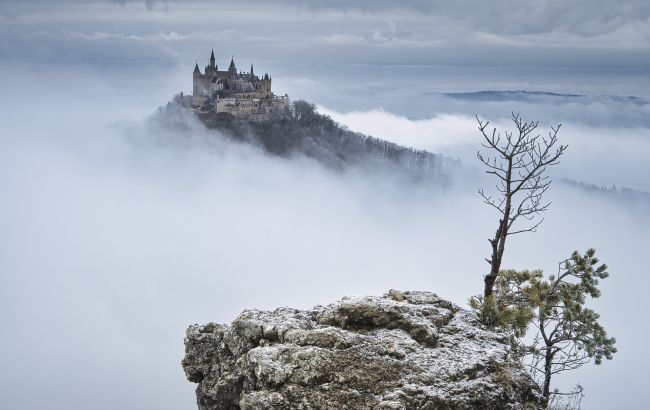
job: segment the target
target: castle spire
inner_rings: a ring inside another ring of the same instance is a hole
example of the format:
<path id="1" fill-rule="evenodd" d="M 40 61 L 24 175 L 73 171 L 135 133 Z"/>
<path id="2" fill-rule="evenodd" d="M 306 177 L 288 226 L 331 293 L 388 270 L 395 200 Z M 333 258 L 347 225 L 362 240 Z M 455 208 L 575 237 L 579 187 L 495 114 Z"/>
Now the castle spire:
<path id="1" fill-rule="evenodd" d="M 212 50 L 209 62 L 210 67 L 214 69 L 215 67 L 215 58 L 213 48 Z"/>
<path id="2" fill-rule="evenodd" d="M 198 62 L 196 62 L 194 70 L 194 74 L 200 74 L 200 68 L 199 70 Z"/>
<path id="3" fill-rule="evenodd" d="M 231 76 L 236 76 L 237 74 L 237 70 L 234 61 L 234 56 L 232 56 L 230 64 L 228 71 Z"/>
<path id="4" fill-rule="evenodd" d="M 254 75 L 253 64 L 252 62 L 251 64 L 250 75 L 252 76 Z"/>

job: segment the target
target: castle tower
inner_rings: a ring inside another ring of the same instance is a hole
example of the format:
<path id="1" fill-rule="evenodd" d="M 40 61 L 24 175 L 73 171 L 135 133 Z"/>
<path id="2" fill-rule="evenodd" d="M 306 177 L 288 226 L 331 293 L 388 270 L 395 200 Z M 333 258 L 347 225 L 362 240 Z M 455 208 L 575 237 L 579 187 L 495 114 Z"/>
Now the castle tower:
<path id="1" fill-rule="evenodd" d="M 203 87 L 202 80 L 202 75 L 198 66 L 198 63 L 196 63 L 195 66 L 193 73 L 193 96 L 197 97 L 202 95 L 201 91 Z"/>
<path id="2" fill-rule="evenodd" d="M 237 70 L 234 61 L 234 55 L 231 59 L 230 65 L 228 71 L 230 76 L 232 77 L 236 77 L 237 75 Z"/>
<path id="3" fill-rule="evenodd" d="M 264 98 L 265 97 L 270 97 L 271 95 L 271 79 L 268 74 L 267 72 L 262 79 L 261 82 L 261 92 Z"/>
<path id="4" fill-rule="evenodd" d="M 250 72 L 251 77 L 254 76 L 253 63 L 251 63 L 251 67 Z"/>
<path id="5" fill-rule="evenodd" d="M 213 48 L 211 54 L 209 62 L 210 69 L 211 68 L 216 71 L 216 65 L 214 53 Z"/>

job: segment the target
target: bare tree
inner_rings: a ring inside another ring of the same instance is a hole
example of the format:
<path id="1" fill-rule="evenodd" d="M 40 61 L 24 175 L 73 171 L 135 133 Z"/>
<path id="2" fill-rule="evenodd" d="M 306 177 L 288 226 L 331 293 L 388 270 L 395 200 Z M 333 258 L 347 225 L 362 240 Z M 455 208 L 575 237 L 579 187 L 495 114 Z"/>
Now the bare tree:
<path id="1" fill-rule="evenodd" d="M 512 113 L 512 118 L 517 132 L 504 131 L 503 135 L 494 128 L 490 134 L 487 130 L 489 122 L 483 122 L 477 116 L 478 128 L 484 138 L 482 145 L 490 151 L 490 155 L 484 155 L 479 151 L 476 156 L 487 168 L 486 173 L 493 175 L 497 178 L 496 193 L 491 195 L 479 188 L 479 193 L 486 204 L 496 209 L 500 215 L 498 227 L 493 238 L 489 240 L 492 250 L 491 257 L 485 259 L 491 266 L 489 274 L 485 276 L 483 297 L 486 298 L 493 294 L 495 282 L 499 274 L 507 237 L 524 232 L 535 231 L 544 219 L 534 220 L 538 215 L 547 209 L 550 203 L 543 202 L 543 196 L 551 182 L 547 173 L 547 168 L 558 163 L 567 146 L 558 144 L 557 134 L 561 125 L 552 127 L 547 136 L 543 137 L 535 133 L 538 126 L 538 122 L 524 122 L 518 114 Z M 513 229 L 515 222 L 522 219 L 529 221 L 527 225 Z"/>

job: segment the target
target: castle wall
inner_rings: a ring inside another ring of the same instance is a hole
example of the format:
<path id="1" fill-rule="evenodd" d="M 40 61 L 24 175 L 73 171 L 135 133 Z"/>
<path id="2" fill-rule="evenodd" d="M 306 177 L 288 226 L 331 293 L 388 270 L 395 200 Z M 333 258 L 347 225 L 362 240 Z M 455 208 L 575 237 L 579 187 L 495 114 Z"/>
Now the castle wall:
<path id="1" fill-rule="evenodd" d="M 268 118 L 268 114 L 284 111 L 288 102 L 288 97 L 278 97 L 274 96 L 271 98 L 265 98 L 259 99 L 255 98 L 248 99 L 230 98 L 218 99 L 214 101 L 214 111 L 218 113 L 226 112 L 240 118 L 246 118 L 255 117 L 258 119 Z"/>

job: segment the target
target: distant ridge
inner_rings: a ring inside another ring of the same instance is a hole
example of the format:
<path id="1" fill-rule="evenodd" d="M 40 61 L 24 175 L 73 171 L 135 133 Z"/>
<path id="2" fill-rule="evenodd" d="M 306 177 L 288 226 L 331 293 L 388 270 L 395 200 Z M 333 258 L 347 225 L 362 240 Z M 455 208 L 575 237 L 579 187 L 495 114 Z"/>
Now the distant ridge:
<path id="1" fill-rule="evenodd" d="M 650 104 L 650 102 L 641 97 L 633 96 L 603 95 L 590 95 L 566 93 L 560 93 L 541 91 L 530 91 L 520 90 L 514 91 L 510 90 L 500 91 L 485 90 L 483 91 L 452 93 L 443 94 L 448 97 L 462 100 L 481 101 L 533 101 L 543 98 L 570 99 L 574 102 L 581 102 L 588 103 L 596 101 L 610 101 L 627 103 L 631 103 L 639 105 L 645 105 Z"/>
<path id="2" fill-rule="evenodd" d="M 573 180 L 565 178 L 558 179 L 563 184 L 573 188 L 605 198 L 623 202 L 630 204 L 642 205 L 650 207 L 650 192 L 623 187 L 617 188 L 615 185 L 611 187 L 606 187 Z"/>

